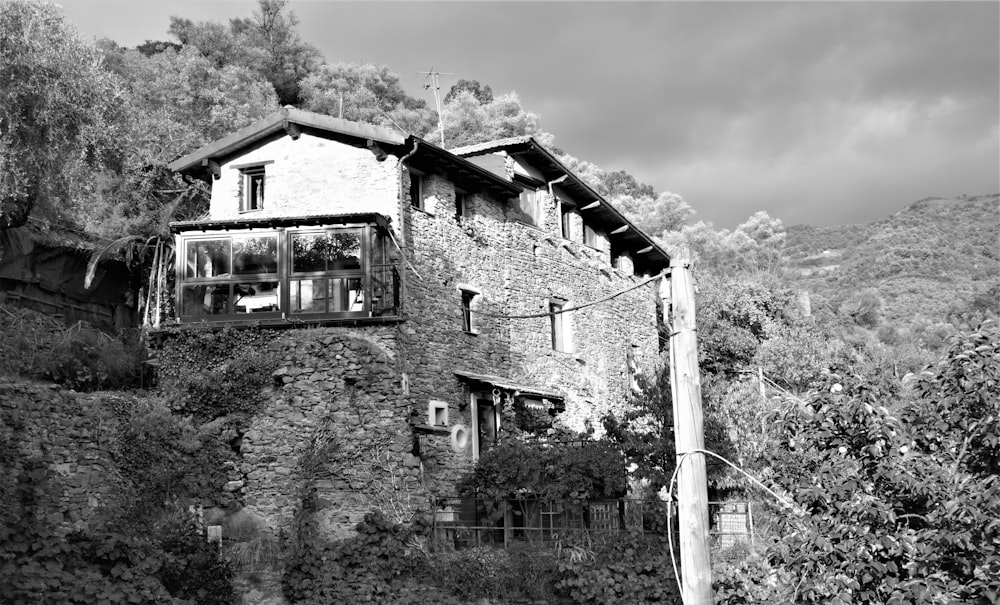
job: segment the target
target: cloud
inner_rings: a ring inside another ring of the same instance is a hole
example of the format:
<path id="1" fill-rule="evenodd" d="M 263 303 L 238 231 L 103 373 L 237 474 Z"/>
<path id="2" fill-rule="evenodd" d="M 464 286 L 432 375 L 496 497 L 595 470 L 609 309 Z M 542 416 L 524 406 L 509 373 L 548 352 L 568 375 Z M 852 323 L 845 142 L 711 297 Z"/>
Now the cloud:
<path id="1" fill-rule="evenodd" d="M 997 135 L 1000 104 L 1000 3 L 980 2 L 292 2 L 303 38 L 319 47 L 329 61 L 365 61 L 388 65 L 412 94 L 434 103 L 417 72 L 432 68 L 456 74 L 441 81 L 444 89 L 462 77 L 488 83 L 497 94 L 517 90 L 525 108 L 540 115 L 541 125 L 566 152 L 610 170 L 624 169 L 661 191 L 678 191 L 705 219 L 730 228 L 761 208 L 788 222 L 833 223 L 876 219 L 924 196 L 1000 191 L 1000 142 Z M 128 4 L 109 3 L 96 12 L 88 1 L 68 0 L 76 19 L 93 19 L 102 34 L 121 41 L 151 26 Z M 222 19 L 250 15 L 255 3 L 176 3 L 155 10 L 194 19 Z M 141 38 L 164 38 L 169 19 L 145 9 L 156 33 Z M 128 15 L 119 21 L 103 18 L 105 14 Z"/>

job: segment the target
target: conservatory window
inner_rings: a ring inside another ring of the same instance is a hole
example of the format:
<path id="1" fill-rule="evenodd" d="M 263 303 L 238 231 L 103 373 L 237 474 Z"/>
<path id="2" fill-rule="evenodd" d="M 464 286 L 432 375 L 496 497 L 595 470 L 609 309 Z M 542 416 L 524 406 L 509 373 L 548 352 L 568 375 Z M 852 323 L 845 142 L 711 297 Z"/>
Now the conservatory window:
<path id="1" fill-rule="evenodd" d="M 386 242 L 387 237 L 373 225 L 356 227 L 280 229 L 269 232 L 246 231 L 221 234 L 184 234 L 179 237 L 178 296 L 178 316 L 183 321 L 246 319 L 286 318 L 298 315 L 305 319 L 329 317 L 398 316 L 400 305 L 398 259 Z"/>

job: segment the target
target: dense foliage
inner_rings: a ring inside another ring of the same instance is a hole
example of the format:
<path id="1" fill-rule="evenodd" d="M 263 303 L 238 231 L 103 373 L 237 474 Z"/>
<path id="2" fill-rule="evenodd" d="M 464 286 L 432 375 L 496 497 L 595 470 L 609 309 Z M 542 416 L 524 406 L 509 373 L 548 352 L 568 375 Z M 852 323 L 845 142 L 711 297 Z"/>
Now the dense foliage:
<path id="1" fill-rule="evenodd" d="M 124 331 L 116 336 L 110 336 L 80 321 L 67 327 L 49 316 L 29 309 L 0 307 L 0 331 L 4 336 L 0 341 L 0 373 L 13 376 L 50 380 L 66 387 L 81 391 L 148 387 L 150 378 L 148 368 L 144 367 L 145 349 L 138 331 Z"/>
<path id="2" fill-rule="evenodd" d="M 791 402 L 775 413 L 768 432 L 772 445 L 767 456 L 775 481 L 794 502 L 794 511 L 779 518 L 779 533 L 766 553 L 768 572 L 757 577 L 779 579 L 770 586 L 745 575 L 739 583 L 721 579 L 719 598 L 726 603 L 786 601 L 800 603 L 992 603 L 1000 596 L 1000 492 L 996 471 L 1000 456 L 996 435 L 1000 413 L 1000 336 L 995 326 L 985 325 L 980 331 L 955 337 L 944 361 L 921 377 L 912 401 L 895 415 L 882 405 L 884 394 L 852 376 L 829 375 L 825 386 L 805 403 Z"/>
<path id="3" fill-rule="evenodd" d="M 91 169 L 104 163 L 114 164 L 120 159 L 115 152 L 113 142 L 121 117 L 122 90 L 118 82 L 101 68 L 101 53 L 79 37 L 74 28 L 66 22 L 57 6 L 39 1 L 18 0 L 0 4 L 0 229 L 24 225 L 32 213 L 46 219 L 59 219 L 63 213 L 59 208 L 90 200 L 88 188 L 79 186 Z"/>
<path id="4" fill-rule="evenodd" d="M 1000 312 L 1000 298 L 997 294 L 1000 253 L 996 243 L 1000 237 L 1000 198 L 996 194 L 952 199 L 930 198 L 915 203 L 888 218 L 868 224 L 827 227 L 794 226 L 788 229 L 786 254 L 790 274 L 817 297 L 817 301 L 835 312 L 842 306 L 852 304 L 851 296 L 870 288 L 877 290 L 882 306 L 882 321 L 896 326 L 914 340 L 930 338 L 935 350 L 944 345 L 944 340 L 932 334 L 936 324 L 951 324 L 950 331 L 975 327 L 988 314 L 995 316 Z"/>
<path id="5" fill-rule="evenodd" d="M 15 419 L 4 417 L 1 426 L 14 429 L 0 436 L 0 463 L 6 469 L 18 469 L 17 474 L 5 473 L 9 480 L 0 485 L 4 505 L 0 511 L 0 589 L 4 602 L 12 605 L 122 603 L 186 605 L 226 605 L 232 602 L 231 571 L 221 557 L 217 545 L 207 542 L 199 526 L 188 512 L 175 506 L 151 519 L 110 516 L 98 520 L 86 529 L 69 530 L 46 516 L 42 507 L 54 488 L 50 467 L 52 462 L 44 456 L 25 455 L 18 446 L 19 426 Z"/>
<path id="6" fill-rule="evenodd" d="M 617 497 L 625 492 L 625 462 L 617 448 L 608 441 L 582 441 L 565 444 L 527 443 L 516 440 L 507 440 L 482 455 L 473 470 L 457 484 L 459 495 L 476 496 L 499 502 L 512 498 L 565 499 L 596 499 Z"/>

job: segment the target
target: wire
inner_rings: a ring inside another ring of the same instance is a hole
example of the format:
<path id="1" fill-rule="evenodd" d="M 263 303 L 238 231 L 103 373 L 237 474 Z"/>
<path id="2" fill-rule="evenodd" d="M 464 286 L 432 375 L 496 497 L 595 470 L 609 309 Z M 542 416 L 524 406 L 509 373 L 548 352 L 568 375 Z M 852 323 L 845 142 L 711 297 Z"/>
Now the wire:
<path id="1" fill-rule="evenodd" d="M 607 301 L 639 288 L 649 283 L 662 277 L 670 277 L 670 271 L 665 271 L 636 284 L 599 299 L 583 303 L 567 308 L 565 307 L 554 311 L 520 315 L 496 314 L 474 310 L 468 307 L 462 308 L 483 317 L 498 319 L 525 319 L 549 317 L 578 310 L 599 304 Z"/>
<path id="2" fill-rule="evenodd" d="M 775 498 L 779 503 L 788 508 L 794 508 L 792 504 L 787 501 L 754 477 L 721 455 L 706 449 L 694 449 L 682 454 L 672 474 L 668 489 L 668 498 L 672 499 L 678 473 L 684 461 L 694 454 L 707 454 L 713 456 L 728 465 Z M 674 552 L 671 525 L 671 515 L 668 515 L 667 526 L 668 549 L 670 553 L 671 562 L 681 597 L 682 605 L 685 601 L 685 595 Z M 678 503 L 678 514 L 679 512 L 679 501 Z"/>

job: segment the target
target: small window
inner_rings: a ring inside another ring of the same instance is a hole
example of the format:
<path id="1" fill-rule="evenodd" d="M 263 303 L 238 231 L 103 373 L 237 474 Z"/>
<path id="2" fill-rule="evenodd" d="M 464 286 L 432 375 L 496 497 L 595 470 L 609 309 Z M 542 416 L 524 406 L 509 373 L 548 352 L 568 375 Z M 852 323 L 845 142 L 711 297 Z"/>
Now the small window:
<path id="1" fill-rule="evenodd" d="M 455 190 L 455 217 L 456 221 L 460 220 L 462 217 L 467 215 L 467 194 L 459 190 Z"/>
<path id="2" fill-rule="evenodd" d="M 573 214 L 572 207 L 564 203 L 560 202 L 561 237 L 565 239 L 571 239 L 571 219 Z"/>
<path id="3" fill-rule="evenodd" d="M 537 226 L 541 226 L 541 197 L 537 190 L 525 190 L 520 193 L 519 198 L 519 203 L 517 215 L 518 220 L 529 225 Z"/>
<path id="4" fill-rule="evenodd" d="M 448 406 L 447 402 L 442 401 L 430 400 L 428 408 L 428 423 L 430 426 L 443 427 L 448 425 Z"/>
<path id="5" fill-rule="evenodd" d="M 460 286 L 459 288 L 461 295 L 461 305 L 462 327 L 463 331 L 470 333 L 477 333 L 476 324 L 473 317 L 473 310 L 476 303 L 476 298 L 480 295 L 480 291 L 467 287 Z"/>
<path id="6" fill-rule="evenodd" d="M 243 212 L 255 211 L 263 209 L 265 185 L 265 166 L 255 166 L 241 169 L 240 192 L 240 211 Z"/>
<path id="7" fill-rule="evenodd" d="M 566 301 L 558 300 L 551 300 L 549 303 L 549 309 L 551 324 L 551 338 L 553 350 L 564 352 L 572 352 L 572 347 L 570 331 L 569 312 L 570 307 Z"/>
<path id="8" fill-rule="evenodd" d="M 409 169 L 410 181 L 409 191 L 411 206 L 424 211 L 424 175 L 412 169 Z"/>
<path id="9" fill-rule="evenodd" d="M 599 248 L 599 238 L 600 232 L 596 230 L 593 226 L 585 222 L 584 225 L 584 244 L 593 248 Z"/>

